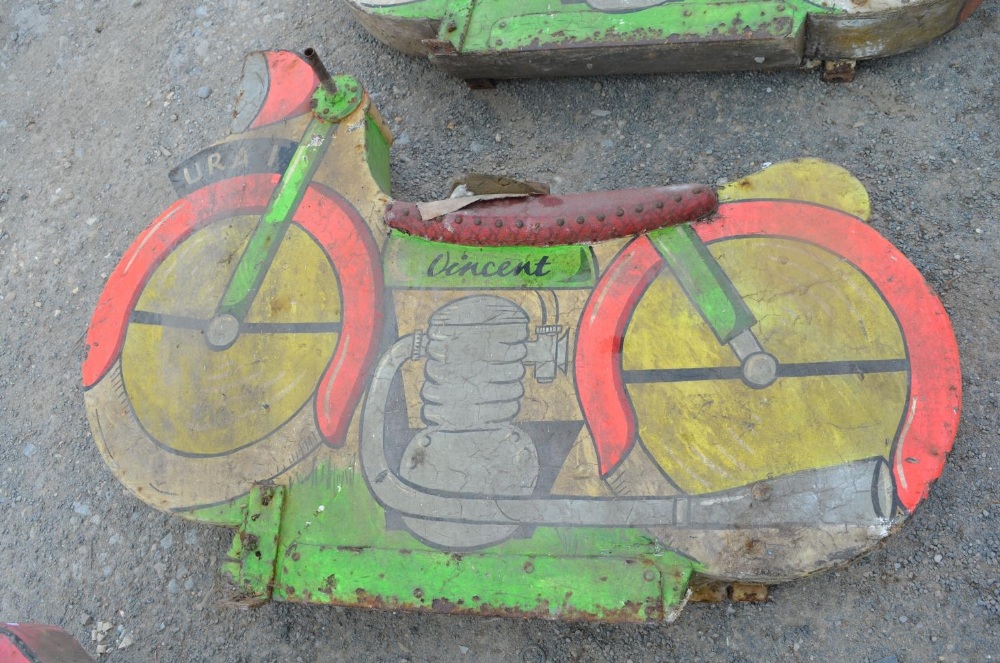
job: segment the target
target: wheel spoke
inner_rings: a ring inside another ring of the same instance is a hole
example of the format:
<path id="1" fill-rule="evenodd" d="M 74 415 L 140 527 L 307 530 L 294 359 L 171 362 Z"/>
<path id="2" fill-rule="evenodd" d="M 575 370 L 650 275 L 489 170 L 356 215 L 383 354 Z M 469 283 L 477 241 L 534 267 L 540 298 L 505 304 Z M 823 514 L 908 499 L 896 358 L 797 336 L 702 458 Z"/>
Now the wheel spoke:
<path id="1" fill-rule="evenodd" d="M 244 322 L 240 327 L 240 334 L 277 334 L 281 333 L 294 334 L 339 333 L 342 329 L 342 322 L 299 322 L 295 323 L 269 322 Z M 130 322 L 136 324 L 142 324 L 181 329 L 187 329 L 204 332 L 207 328 L 210 321 L 191 317 L 135 310 L 132 314 Z"/>
<path id="2" fill-rule="evenodd" d="M 879 360 L 840 361 L 778 364 L 777 371 L 777 378 L 830 376 L 839 375 L 863 375 L 877 373 L 904 372 L 910 369 L 908 359 L 885 359 Z M 623 381 L 628 384 L 667 383 L 713 380 L 743 380 L 743 369 L 739 366 L 697 368 L 623 370 Z"/>

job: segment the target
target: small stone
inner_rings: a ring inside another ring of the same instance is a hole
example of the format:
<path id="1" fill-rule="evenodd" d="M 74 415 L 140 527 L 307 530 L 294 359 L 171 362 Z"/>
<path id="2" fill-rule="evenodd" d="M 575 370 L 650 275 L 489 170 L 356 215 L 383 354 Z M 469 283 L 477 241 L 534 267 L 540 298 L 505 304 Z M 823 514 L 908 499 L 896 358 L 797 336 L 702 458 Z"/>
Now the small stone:
<path id="1" fill-rule="evenodd" d="M 411 140 L 407 133 L 402 133 L 394 139 L 394 146 L 403 146 L 411 144 Z"/>
<path id="2" fill-rule="evenodd" d="M 603 118 L 603 117 L 607 117 L 611 115 L 611 111 L 607 110 L 600 109 L 598 110 L 593 110 L 592 113 L 595 116 Z"/>
<path id="3" fill-rule="evenodd" d="M 172 156 L 172 152 L 164 146 L 160 146 L 159 150 L 162 156 L 166 157 L 170 157 Z"/>
<path id="4" fill-rule="evenodd" d="M 460 651 L 463 655 L 468 654 L 469 650 L 470 649 L 466 646 L 460 645 L 459 647 Z"/>
<path id="5" fill-rule="evenodd" d="M 22 452 L 26 457 L 30 457 L 34 455 L 37 451 L 37 447 L 32 443 L 28 443 L 23 448 Z"/>
<path id="6" fill-rule="evenodd" d="M 95 216 L 90 216 L 92 217 L 88 217 L 85 221 L 86 225 L 91 226 L 93 226 L 98 220 L 99 219 Z"/>
<path id="7" fill-rule="evenodd" d="M 131 5 L 133 8 L 138 7 L 142 4 L 142 0 L 132 0 Z"/>
<path id="8" fill-rule="evenodd" d="M 480 143 L 474 142 L 470 144 L 470 149 L 473 153 L 478 154 L 482 152 L 484 148 Z"/>
<path id="9" fill-rule="evenodd" d="M 197 96 L 202 99 L 206 99 L 211 95 L 213 91 L 211 87 L 207 86 L 201 86 L 197 91 Z"/>
<path id="10" fill-rule="evenodd" d="M 160 547 L 166 550 L 170 549 L 173 544 L 173 539 L 172 534 L 168 534 L 162 538 L 159 543 Z"/>
<path id="11" fill-rule="evenodd" d="M 126 634 L 119 643 L 118 648 L 120 650 L 125 649 L 133 644 L 134 640 L 130 634 Z"/>
<path id="12" fill-rule="evenodd" d="M 903 615 L 899 617 L 899 621 L 902 625 L 903 624 L 907 623 L 908 619 L 907 616 Z"/>
<path id="13" fill-rule="evenodd" d="M 86 626 L 90 624 L 93 618 L 87 613 L 82 613 L 80 616 L 80 622 L 81 626 Z"/>
<path id="14" fill-rule="evenodd" d="M 184 589 L 190 591 L 194 589 L 195 583 L 193 579 L 189 578 L 183 584 Z"/>
<path id="15" fill-rule="evenodd" d="M 167 591 L 171 594 L 177 594 L 181 591 L 176 580 L 172 579 L 167 583 Z"/>
<path id="16" fill-rule="evenodd" d="M 934 561 L 939 564 L 942 562 L 943 558 L 944 557 L 940 554 L 936 554 L 934 557 Z"/>
<path id="17" fill-rule="evenodd" d="M 154 565 L 154 570 L 159 578 L 164 578 L 167 569 L 167 565 L 163 562 L 159 562 Z"/>
<path id="18" fill-rule="evenodd" d="M 502 142 L 502 135 L 501 133 L 497 133 L 494 138 L 495 138 L 495 142 L 498 143 Z"/>

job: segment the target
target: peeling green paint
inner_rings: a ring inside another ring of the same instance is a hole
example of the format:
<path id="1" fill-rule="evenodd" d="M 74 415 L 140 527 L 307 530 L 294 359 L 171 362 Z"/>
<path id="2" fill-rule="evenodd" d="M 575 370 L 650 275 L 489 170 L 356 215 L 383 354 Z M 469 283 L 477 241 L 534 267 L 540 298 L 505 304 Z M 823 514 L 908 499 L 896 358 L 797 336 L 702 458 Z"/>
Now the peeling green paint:
<path id="1" fill-rule="evenodd" d="M 445 552 L 431 548 L 403 530 L 387 530 L 385 513 L 374 501 L 359 473 L 320 466 L 310 475 L 284 489 L 273 579 L 267 574 L 267 550 L 260 550 L 277 511 L 250 506 L 242 529 L 235 538 L 224 571 L 239 579 L 242 590 L 252 597 L 270 594 L 274 600 L 487 614 L 639 621 L 664 619 L 683 602 L 690 576 L 698 570 L 698 564 L 665 548 L 641 530 L 624 528 L 538 528 L 529 536 L 472 552 Z M 250 505 L 261 503 L 254 492 Z"/>

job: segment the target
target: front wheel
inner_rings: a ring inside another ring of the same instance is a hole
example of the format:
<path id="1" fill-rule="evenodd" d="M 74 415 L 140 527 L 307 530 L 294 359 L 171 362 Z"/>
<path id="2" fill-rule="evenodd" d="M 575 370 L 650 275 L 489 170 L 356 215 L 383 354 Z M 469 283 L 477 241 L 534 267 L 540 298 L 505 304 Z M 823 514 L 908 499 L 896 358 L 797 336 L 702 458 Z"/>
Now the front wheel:
<path id="1" fill-rule="evenodd" d="M 199 189 L 167 210 L 132 245 L 108 280 L 88 332 L 88 354 L 83 367 L 88 414 L 100 451 L 123 483 L 140 498 L 163 510 L 183 510 L 223 503 L 246 493 L 253 483 L 281 476 L 322 444 L 341 446 L 374 357 L 381 318 L 381 276 L 374 239 L 358 213 L 337 194 L 313 185 L 308 189 L 253 301 L 232 343 L 214 345 L 217 306 L 279 178 L 275 175 L 257 175 L 231 179 Z"/>

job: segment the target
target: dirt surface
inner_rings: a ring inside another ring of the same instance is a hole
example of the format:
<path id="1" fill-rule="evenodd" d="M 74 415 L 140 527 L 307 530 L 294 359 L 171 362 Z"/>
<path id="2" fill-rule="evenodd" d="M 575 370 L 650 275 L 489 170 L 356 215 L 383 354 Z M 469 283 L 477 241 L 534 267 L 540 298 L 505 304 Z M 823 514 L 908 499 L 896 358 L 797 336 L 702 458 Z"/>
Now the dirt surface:
<path id="1" fill-rule="evenodd" d="M 0 620 L 45 622 L 63 626 L 95 653 L 90 630 L 107 621 L 113 661 L 685 661 L 773 661 L 868 662 L 986 661 L 1000 657 L 1000 554 L 997 423 L 1000 370 L 997 299 L 1000 191 L 998 2 L 990 0 L 961 28 L 919 51 L 864 65 L 853 84 L 825 85 L 815 73 L 725 74 L 503 82 L 493 91 L 473 91 L 421 61 L 396 55 L 364 34 L 339 1 L 6 0 L 0 11 Z M 245 612 L 218 605 L 224 594 L 216 569 L 232 534 L 226 529 L 195 525 L 156 512 L 125 492 L 104 464 L 88 432 L 80 383 L 83 337 L 103 282 L 131 241 L 174 197 L 165 173 L 171 166 L 226 134 L 244 53 L 253 49 L 318 47 L 332 70 L 354 73 L 367 86 L 398 139 L 391 158 L 396 196 L 409 200 L 445 196 L 448 180 L 471 169 L 549 181 L 556 191 L 581 191 L 698 180 L 714 184 L 753 172 L 766 162 L 813 155 L 849 168 L 872 193 L 873 224 L 908 256 L 937 290 L 952 316 L 963 359 L 965 398 L 962 424 L 950 461 L 927 503 L 881 549 L 839 571 L 775 587 L 767 604 L 690 605 L 674 625 L 593 625 L 410 614 L 276 604 Z"/>

